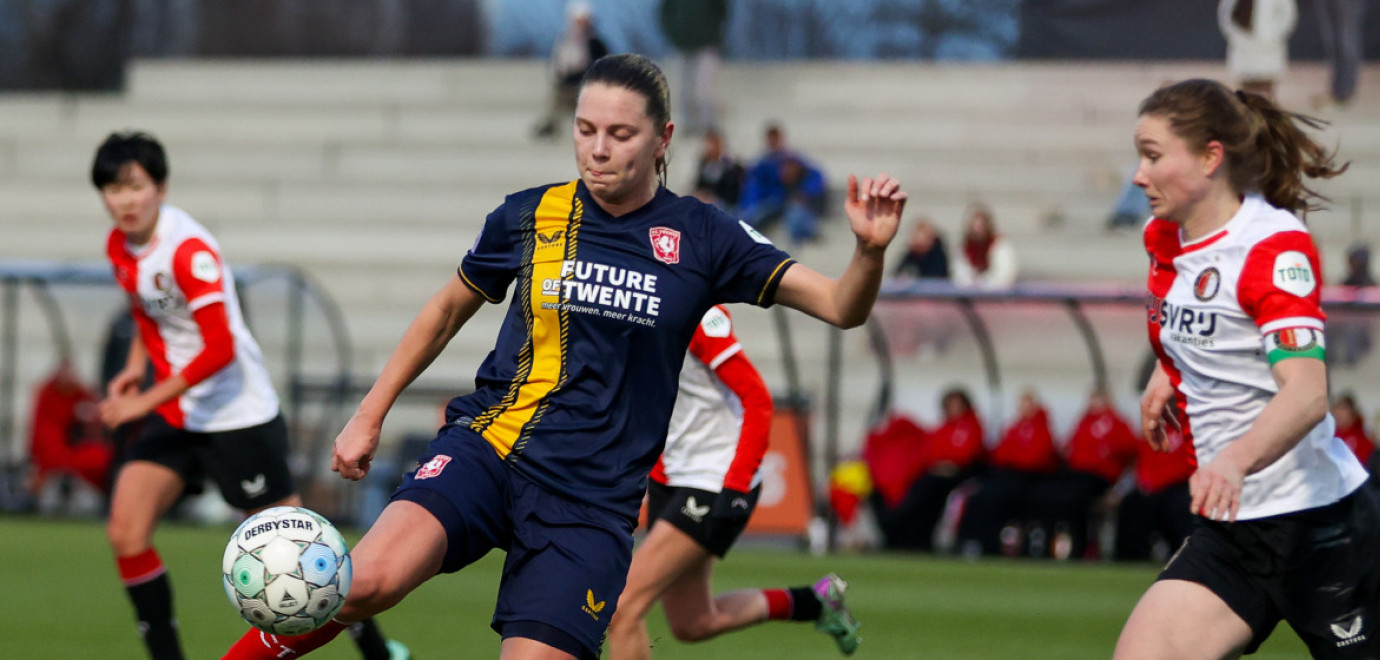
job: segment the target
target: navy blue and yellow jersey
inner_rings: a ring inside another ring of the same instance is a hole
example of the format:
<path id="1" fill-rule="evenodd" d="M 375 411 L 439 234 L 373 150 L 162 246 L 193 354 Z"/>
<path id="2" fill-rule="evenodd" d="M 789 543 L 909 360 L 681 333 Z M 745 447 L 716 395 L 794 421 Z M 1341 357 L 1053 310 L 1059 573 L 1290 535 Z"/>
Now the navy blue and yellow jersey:
<path id="1" fill-rule="evenodd" d="M 695 199 L 660 188 L 651 203 L 615 218 L 593 201 L 579 180 L 536 188 L 510 195 L 487 219 L 483 231 L 458 268 L 463 282 L 491 302 L 502 302 L 511 283 L 514 295 L 495 347 L 478 370 L 475 392 L 452 400 L 446 419 L 477 431 L 509 465 L 542 486 L 575 499 L 634 517 L 645 489 L 645 479 L 662 448 L 677 390 L 679 371 L 697 323 L 713 304 L 742 302 L 770 307 L 782 276 L 794 261 L 750 227 Z"/>

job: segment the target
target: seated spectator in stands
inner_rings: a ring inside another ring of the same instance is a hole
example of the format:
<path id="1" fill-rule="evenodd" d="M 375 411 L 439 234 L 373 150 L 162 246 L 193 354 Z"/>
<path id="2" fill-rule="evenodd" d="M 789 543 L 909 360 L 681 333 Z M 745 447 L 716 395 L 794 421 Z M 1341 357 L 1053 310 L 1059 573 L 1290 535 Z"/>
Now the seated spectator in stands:
<path id="1" fill-rule="evenodd" d="M 945 421 L 933 432 L 922 434 L 917 454 L 904 460 L 907 472 L 915 475 L 897 500 L 895 486 L 888 486 L 885 492 L 877 476 L 897 468 L 883 463 L 894 456 L 864 448 L 864 459 L 873 471 L 874 491 L 871 502 L 887 548 L 927 550 L 932 549 L 935 526 L 942 517 L 950 490 L 974 474 L 979 466 L 983 451 L 983 428 L 967 394 L 961 389 L 956 388 L 946 391 L 941 401 Z"/>
<path id="2" fill-rule="evenodd" d="M 1134 460 L 1137 449 L 1137 439 L 1131 428 L 1115 409 L 1107 392 L 1099 388 L 1091 393 L 1087 409 L 1064 449 L 1064 469 L 1045 479 L 1033 488 L 1030 502 L 1051 545 L 1051 554 L 1058 558 L 1083 558 L 1087 552 L 1092 508 L 1121 477 Z"/>
<path id="3" fill-rule="evenodd" d="M 960 286 L 987 289 L 1003 289 L 1013 285 L 1017 277 L 1017 258 L 1012 244 L 997 232 L 990 208 L 981 203 L 974 203 L 969 207 L 964 229 L 962 254 L 953 261 L 952 268 L 954 283 Z"/>
<path id="4" fill-rule="evenodd" d="M 702 201 L 715 205 L 729 213 L 734 213 L 739 204 L 744 176 L 744 168 L 726 153 L 722 136 L 715 129 L 710 129 L 704 134 L 703 145 L 697 167 L 694 195 Z"/>
<path id="5" fill-rule="evenodd" d="M 1335 314 L 1330 313 L 1326 328 L 1327 360 L 1330 365 L 1355 366 L 1368 356 L 1374 346 L 1370 316 L 1341 310 Z M 1347 274 L 1340 284 L 1358 288 L 1375 286 L 1376 282 L 1370 271 L 1370 259 L 1369 248 L 1362 244 L 1353 244 L 1347 251 Z"/>
<path id="6" fill-rule="evenodd" d="M 1008 554 L 1018 554 L 1020 531 L 1033 514 L 1025 505 L 1031 488 L 1041 479 L 1056 472 L 1059 464 L 1047 413 L 1034 391 L 1022 393 L 1017 417 L 988 456 L 988 472 L 978 479 L 978 488 L 967 500 L 958 530 L 958 543 L 964 555 L 991 554 L 1004 551 Z M 1002 532 L 1007 527 L 1011 528 L 1015 538 L 1003 539 Z"/>
<path id="7" fill-rule="evenodd" d="M 1370 264 L 1370 252 L 1369 247 L 1363 244 L 1358 243 L 1350 246 L 1347 252 L 1347 273 L 1341 284 L 1348 286 L 1363 287 L 1376 286 L 1376 281 L 1371 273 Z"/>
<path id="8" fill-rule="evenodd" d="M 1189 479 L 1196 469 L 1192 444 L 1184 441 L 1182 434 L 1171 428 L 1167 435 L 1168 451 L 1156 451 L 1143 439 L 1138 439 L 1133 480 L 1123 480 L 1127 490 L 1108 500 L 1109 509 L 1116 512 L 1114 559 L 1134 561 L 1154 559 L 1163 561 L 1182 544 L 1193 529 L 1194 521 L 1190 509 Z"/>
<path id="9" fill-rule="evenodd" d="M 942 238 L 929 218 L 921 216 L 913 226 L 906 253 L 893 271 L 893 276 L 900 278 L 939 278 L 946 279 L 950 277 L 948 255 Z"/>
<path id="10" fill-rule="evenodd" d="M 864 441 L 861 457 L 868 470 L 871 481 L 869 500 L 882 532 L 884 545 L 888 547 L 903 547 L 917 545 L 910 539 L 912 530 L 904 524 L 904 515 L 900 508 L 909 490 L 925 470 L 923 446 L 928 433 L 906 414 L 894 411 L 889 417 L 870 431 Z"/>
<path id="11" fill-rule="evenodd" d="M 1352 394 L 1346 393 L 1336 397 L 1332 405 L 1331 412 L 1336 424 L 1335 434 L 1351 449 L 1361 463 L 1369 469 L 1372 467 L 1370 463 L 1375 447 L 1374 439 L 1366 432 L 1364 419 Z"/>
<path id="12" fill-rule="evenodd" d="M 765 134 L 766 152 L 747 172 L 740 202 L 740 213 L 750 225 L 763 231 L 779 220 L 784 222 L 791 242 L 796 245 L 816 239 L 818 235 L 818 220 L 827 203 L 827 186 L 822 172 L 804 157 L 786 146 L 783 130 L 776 124 L 769 124 Z"/>
<path id="13" fill-rule="evenodd" d="M 28 489 L 31 495 L 38 496 L 50 479 L 61 474 L 81 479 L 104 496 L 109 494 L 109 473 L 114 451 L 100 424 L 98 405 L 101 397 L 82 382 L 69 363 L 63 362 L 51 376 L 40 385 L 35 395 L 29 447 L 31 467 Z"/>

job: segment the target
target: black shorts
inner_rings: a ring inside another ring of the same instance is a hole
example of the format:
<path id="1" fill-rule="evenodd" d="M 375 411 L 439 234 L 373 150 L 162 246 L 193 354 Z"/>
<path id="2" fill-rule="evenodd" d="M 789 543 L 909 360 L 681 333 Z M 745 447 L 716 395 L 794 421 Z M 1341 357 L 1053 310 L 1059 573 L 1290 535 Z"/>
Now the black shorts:
<path id="1" fill-rule="evenodd" d="M 241 429 L 217 432 L 198 432 L 175 428 L 157 414 L 151 414 L 147 419 L 130 449 L 129 459 L 149 461 L 168 467 L 178 473 L 186 483 L 190 492 L 198 492 L 202 481 L 208 477 L 215 481 L 226 502 L 242 511 L 261 508 L 293 495 L 295 491 L 287 463 L 288 441 L 285 423 L 281 415 L 263 424 Z"/>
<path id="2" fill-rule="evenodd" d="M 1380 629 L 1374 621 L 1380 614 L 1380 513 L 1370 488 L 1362 487 L 1332 505 L 1263 519 L 1224 523 L 1199 518 L 1194 531 L 1157 579 L 1179 579 L 1205 585 L 1249 625 L 1254 635 L 1245 652 L 1254 653 L 1280 620 L 1288 622 L 1306 644 L 1314 658 L 1380 658 Z"/>
<path id="3" fill-rule="evenodd" d="M 716 518 L 712 513 L 714 502 L 718 496 L 716 492 L 685 487 L 672 487 L 649 480 L 648 500 L 649 528 L 659 519 L 663 519 L 688 535 L 711 554 L 722 559 L 744 530 L 751 515 L 732 522 Z M 760 493 L 760 486 L 748 493 L 749 511 L 754 510 Z"/>

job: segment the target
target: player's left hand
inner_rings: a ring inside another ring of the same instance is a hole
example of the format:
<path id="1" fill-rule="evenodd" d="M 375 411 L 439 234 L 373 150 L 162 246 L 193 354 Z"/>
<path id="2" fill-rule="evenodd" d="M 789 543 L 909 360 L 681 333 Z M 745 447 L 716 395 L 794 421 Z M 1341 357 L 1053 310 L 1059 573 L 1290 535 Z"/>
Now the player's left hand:
<path id="1" fill-rule="evenodd" d="M 152 412 L 152 407 L 138 394 L 130 395 L 126 394 L 112 396 L 101 402 L 99 406 L 99 414 L 102 424 L 108 428 L 113 429 L 123 424 L 143 418 Z"/>
<path id="2" fill-rule="evenodd" d="M 896 234 L 907 197 L 900 189 L 899 181 L 885 174 L 879 174 L 876 178 L 866 177 L 860 183 L 855 175 L 849 175 L 845 209 L 853 232 L 861 248 L 879 250 L 885 249 Z"/>
<path id="3" fill-rule="evenodd" d="M 1198 469 L 1189 480 L 1191 498 L 1190 511 L 1211 520 L 1234 522 L 1240 506 L 1241 494 L 1246 472 L 1225 455 L 1218 455 L 1212 461 Z"/>

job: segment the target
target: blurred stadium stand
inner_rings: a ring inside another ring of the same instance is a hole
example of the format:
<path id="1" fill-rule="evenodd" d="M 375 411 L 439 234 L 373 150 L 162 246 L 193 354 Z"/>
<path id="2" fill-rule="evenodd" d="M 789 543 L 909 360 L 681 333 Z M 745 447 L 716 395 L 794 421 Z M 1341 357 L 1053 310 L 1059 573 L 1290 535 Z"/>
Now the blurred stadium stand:
<path id="1" fill-rule="evenodd" d="M 575 176 L 569 144 L 531 142 L 528 133 L 545 103 L 545 55 L 561 24 L 562 0 L 371 0 L 345 5 L 327 0 L 31 0 L 0 4 L 0 89 L 107 88 L 109 92 L 7 91 L 0 96 L 0 260 L 99 261 L 108 221 L 86 177 L 94 147 L 110 131 L 136 127 L 154 132 L 168 146 L 172 169 L 170 198 L 215 232 L 231 265 L 280 264 L 300 270 L 340 307 L 351 340 L 353 373 L 368 383 L 420 306 L 451 274 L 488 214 L 509 191 Z M 992 206 L 998 227 L 1017 244 L 1023 281 L 1136 285 L 1145 274 L 1137 233 L 1104 228 L 1123 177 L 1135 158 L 1130 142 L 1137 102 L 1167 79 L 1227 76 L 1209 4 L 1193 1 L 1021 0 L 743 0 L 735 4 L 719 86 L 729 150 L 742 159 L 756 156 L 764 123 L 781 121 L 792 144 L 819 161 L 837 190 L 848 173 L 888 172 L 901 178 L 912 197 L 908 216 L 929 215 L 956 248 L 963 208 L 978 198 Z M 886 400 L 933 421 L 941 387 L 968 384 L 994 430 L 1024 385 L 1043 390 L 1057 426 L 1072 424 L 1093 378 L 1077 325 L 1058 304 L 978 303 L 1003 374 L 995 389 L 984 371 L 982 346 L 959 321 L 919 327 L 953 334 L 941 347 L 889 334 L 902 348 L 878 363 L 867 332 L 846 333 L 840 343 L 843 378 L 832 391 L 827 380 L 829 333 L 821 324 L 787 313 L 797 362 L 782 359 L 783 334 L 770 312 L 735 309 L 745 344 L 779 396 L 794 382 L 819 411 L 836 391 L 838 452 L 852 453 L 887 381 Z M 1330 282 L 1341 279 L 1344 251 L 1353 241 L 1380 242 L 1380 67 L 1371 63 L 1351 107 L 1318 111 L 1332 123 L 1325 138 L 1353 162 L 1350 174 L 1319 186 L 1335 205 L 1310 217 Z M 1143 322 L 1134 303 L 1090 307 L 1087 320 L 1102 340 L 1108 379 L 1125 412 L 1135 411 L 1131 384 L 1145 354 Z M 62 354 L 36 298 L 16 293 L 18 354 L 12 437 L 24 438 L 29 392 Z M 55 303 L 66 310 L 76 365 L 93 378 L 108 319 L 124 303 L 112 288 L 54 287 Z M 427 375 L 428 394 L 466 389 L 497 332 L 503 308 L 484 309 Z M 653 1 L 591 0 L 610 44 L 660 57 L 669 51 L 654 25 Z M 1279 90 L 1284 106 L 1307 111 L 1309 98 L 1327 87 L 1306 2 L 1292 43 L 1295 61 Z M 832 275 L 844 267 L 851 243 L 842 222 L 825 222 L 825 240 L 795 251 L 803 262 Z M 947 303 L 915 303 L 900 295 L 879 305 L 878 325 L 953 314 Z M 335 358 L 323 317 L 308 314 L 302 357 L 310 374 Z M 288 352 L 288 335 L 274 330 L 285 307 L 269 304 L 251 312 L 269 354 Z M 671 187 L 686 193 L 699 144 L 682 134 L 672 146 Z M 426 399 L 389 417 L 395 436 L 434 426 L 434 402 Z M 1380 390 L 1360 379 L 1368 360 L 1334 374 L 1339 389 L 1355 388 L 1370 411 Z M 1163 21 L 1184 26 L 1160 39 L 1127 38 Z M 10 442 L 0 459 L 18 459 L 21 442 Z M 1367 30 L 1380 25 L 1380 11 L 1369 12 Z M 831 431 L 816 414 L 815 437 Z M 491 59 L 426 59 L 483 54 Z"/>
<path id="2" fill-rule="evenodd" d="M 5 206 L 0 258 L 97 259 L 108 223 L 86 178 L 93 146 L 110 130 L 137 127 L 154 131 L 170 148 L 172 200 L 200 219 L 217 235 L 231 264 L 282 263 L 304 269 L 341 306 L 350 331 L 357 374 L 375 374 L 421 303 L 449 277 L 488 213 L 508 191 L 574 176 L 569 145 L 529 142 L 526 131 L 539 111 L 543 65 L 535 61 L 242 61 L 161 60 L 136 62 L 121 95 L 34 93 L 0 95 L 0 198 Z M 1017 241 L 1023 279 L 1138 282 L 1145 268 L 1136 236 L 1103 229 L 1121 178 L 1134 158 L 1129 142 L 1136 103 L 1164 79 L 1222 75 L 1219 63 L 995 64 L 809 63 L 727 65 L 721 80 L 729 145 L 738 155 L 753 156 L 761 127 L 769 118 L 783 122 L 792 143 L 819 159 L 837 186 L 849 172 L 896 174 L 911 193 L 910 215 L 930 214 L 948 236 L 956 238 L 962 207 L 980 197 L 993 207 L 1000 229 Z M 1343 252 L 1351 241 L 1380 239 L 1380 69 L 1371 67 L 1352 108 L 1322 113 L 1334 122 L 1327 137 L 1353 162 L 1351 173 L 1322 187 L 1337 207 L 1311 216 L 1330 280 L 1339 280 Z M 845 453 L 859 435 L 876 391 L 877 373 L 862 332 L 846 336 L 841 432 Z M 498 329 L 502 308 L 482 311 L 429 375 L 464 389 Z M 738 313 L 752 352 L 777 390 L 783 389 L 777 337 L 767 313 L 746 309 Z M 119 302 L 112 292 L 97 305 L 85 302 L 72 331 L 80 365 L 92 365 L 108 314 Z M 825 272 L 839 272 L 851 249 L 842 222 L 829 222 L 825 241 L 797 251 L 803 261 Z M 1325 83 L 1320 65 L 1296 65 L 1280 89 L 1285 104 L 1296 108 Z M 1033 364 L 1042 381 L 1066 382 L 1078 402 L 1089 380 L 1077 351 L 1071 368 Z M 797 350 L 822 357 L 825 329 L 793 313 Z M 672 186 L 684 191 L 697 145 L 685 139 L 673 147 Z M 800 362 L 805 393 L 822 397 L 823 359 Z M 17 382 L 34 383 L 51 364 L 27 352 Z M 43 348 L 45 328 L 21 327 L 23 346 Z M 392 421 L 402 426 L 432 423 L 427 407 Z M 1144 348 L 1140 329 L 1126 324 L 1126 352 Z M 904 398 L 930 417 L 933 397 L 917 395 Z M 1019 318 L 992 326 L 1033 336 Z M 980 369 L 969 363 L 965 372 L 980 383 Z M 1019 353 L 1038 364 L 1042 352 Z"/>

